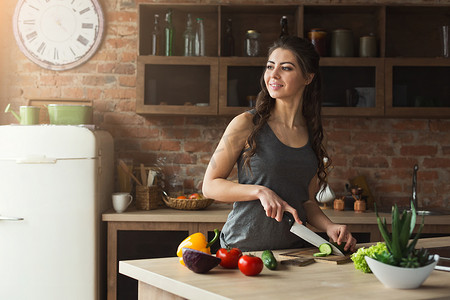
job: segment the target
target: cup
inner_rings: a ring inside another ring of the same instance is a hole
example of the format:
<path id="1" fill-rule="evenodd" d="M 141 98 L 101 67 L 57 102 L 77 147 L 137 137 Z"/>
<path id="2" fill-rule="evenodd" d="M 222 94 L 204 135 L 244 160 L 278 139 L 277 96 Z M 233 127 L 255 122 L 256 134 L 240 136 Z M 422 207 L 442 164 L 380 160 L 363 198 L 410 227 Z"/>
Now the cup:
<path id="1" fill-rule="evenodd" d="M 119 193 L 114 193 L 112 196 L 112 201 L 114 210 L 118 213 L 120 213 L 124 212 L 131 203 L 133 199 L 132 195 L 128 193 L 125 193 L 121 192 Z"/>
<path id="2" fill-rule="evenodd" d="M 40 107 L 32 106 L 20 106 L 20 124 L 23 125 L 34 125 L 39 124 L 39 119 Z"/>
<path id="3" fill-rule="evenodd" d="M 449 26 L 447 25 L 443 25 L 442 27 L 441 25 L 441 30 L 440 34 L 441 40 L 441 56 L 445 58 L 449 58 Z"/>

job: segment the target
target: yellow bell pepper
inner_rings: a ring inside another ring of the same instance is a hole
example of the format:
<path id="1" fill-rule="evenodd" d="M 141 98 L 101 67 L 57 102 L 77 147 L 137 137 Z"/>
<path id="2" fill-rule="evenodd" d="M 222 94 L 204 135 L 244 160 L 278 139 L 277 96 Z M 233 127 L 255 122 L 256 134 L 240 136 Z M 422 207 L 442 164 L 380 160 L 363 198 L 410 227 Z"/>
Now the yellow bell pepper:
<path id="1" fill-rule="evenodd" d="M 218 229 L 214 229 L 215 236 L 214 237 L 210 242 L 207 242 L 206 237 L 201 233 L 200 232 L 192 234 L 182 241 L 178 247 L 177 251 L 177 255 L 181 264 L 185 266 L 182 256 L 182 248 L 187 248 L 194 249 L 211 255 L 210 246 L 215 243 L 219 236 L 219 231 Z"/>

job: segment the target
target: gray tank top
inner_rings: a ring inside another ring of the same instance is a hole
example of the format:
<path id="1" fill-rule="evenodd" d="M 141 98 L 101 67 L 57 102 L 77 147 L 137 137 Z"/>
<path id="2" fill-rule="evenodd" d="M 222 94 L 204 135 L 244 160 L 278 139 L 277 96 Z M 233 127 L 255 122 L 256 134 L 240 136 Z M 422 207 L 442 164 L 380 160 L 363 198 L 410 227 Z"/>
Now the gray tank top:
<path id="1" fill-rule="evenodd" d="M 269 125 L 265 124 L 256 137 L 257 151 L 250 161 L 251 173 L 247 167 L 243 168 L 243 151 L 238 158 L 238 178 L 240 184 L 253 184 L 265 186 L 271 189 L 285 201 L 296 209 L 303 223 L 306 224 L 306 214 L 302 204 L 309 199 L 308 187 L 311 180 L 317 172 L 318 162 L 309 140 L 305 146 L 298 148 L 292 148 L 282 143 L 277 137 Z M 290 232 L 290 228 L 294 221 L 292 215 L 286 212 L 281 222 L 266 216 L 264 209 L 259 200 L 235 202 L 226 222 L 221 232 L 220 239 L 222 247 L 236 247 L 244 251 L 253 251 L 271 249 L 301 248 L 304 244 L 303 240 Z"/>

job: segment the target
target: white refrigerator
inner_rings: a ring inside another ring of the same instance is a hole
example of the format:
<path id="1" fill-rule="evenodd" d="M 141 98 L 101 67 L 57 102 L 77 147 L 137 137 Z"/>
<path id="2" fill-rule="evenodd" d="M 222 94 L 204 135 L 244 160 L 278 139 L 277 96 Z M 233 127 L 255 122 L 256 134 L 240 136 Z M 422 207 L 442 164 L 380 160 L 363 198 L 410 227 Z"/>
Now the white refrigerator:
<path id="1" fill-rule="evenodd" d="M 106 292 L 106 229 L 101 220 L 101 213 L 110 207 L 114 172 L 113 164 L 114 160 L 113 140 L 110 134 L 101 130 L 92 130 L 87 127 L 75 126 L 37 125 L 31 126 L 9 125 L 0 127 L 0 299 L 11 300 L 79 300 L 104 299 Z"/>

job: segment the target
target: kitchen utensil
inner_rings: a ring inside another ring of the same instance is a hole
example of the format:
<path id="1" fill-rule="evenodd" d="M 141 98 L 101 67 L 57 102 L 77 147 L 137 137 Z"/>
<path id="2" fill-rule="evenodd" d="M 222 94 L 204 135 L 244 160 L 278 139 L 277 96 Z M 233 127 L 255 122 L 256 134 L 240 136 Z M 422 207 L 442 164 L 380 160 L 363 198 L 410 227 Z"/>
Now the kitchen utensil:
<path id="1" fill-rule="evenodd" d="M 31 106 L 20 106 L 20 116 L 14 111 L 11 109 L 10 104 L 8 104 L 5 109 L 5 113 L 11 112 L 16 119 L 18 120 L 21 125 L 32 125 L 39 124 L 39 113 L 40 109 L 39 107 Z"/>
<path id="2" fill-rule="evenodd" d="M 142 185 L 140 181 L 134 176 L 127 166 L 124 161 L 119 159 L 119 164 L 126 173 L 139 185 Z"/>
<path id="3" fill-rule="evenodd" d="M 291 227 L 290 231 L 298 236 L 304 240 L 312 244 L 317 247 L 324 243 L 329 243 L 331 246 L 334 254 L 341 256 L 345 256 L 344 255 L 339 249 L 312 231 L 305 226 L 297 223 L 293 223 L 295 224 Z"/>
<path id="4" fill-rule="evenodd" d="M 148 183 L 147 180 L 147 176 L 144 164 L 142 162 L 140 165 L 140 169 L 141 175 L 142 185 L 146 185 Z"/>
<path id="5" fill-rule="evenodd" d="M 93 109 L 92 106 L 86 105 L 73 105 L 53 104 L 49 104 L 47 107 L 49 116 L 50 124 L 61 125 L 70 125 L 91 124 L 93 123 L 92 118 Z"/>
<path id="6" fill-rule="evenodd" d="M 154 183 L 157 173 L 156 171 L 150 170 L 148 175 L 148 179 L 147 186 L 151 186 L 155 184 Z"/>

